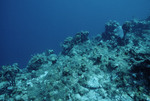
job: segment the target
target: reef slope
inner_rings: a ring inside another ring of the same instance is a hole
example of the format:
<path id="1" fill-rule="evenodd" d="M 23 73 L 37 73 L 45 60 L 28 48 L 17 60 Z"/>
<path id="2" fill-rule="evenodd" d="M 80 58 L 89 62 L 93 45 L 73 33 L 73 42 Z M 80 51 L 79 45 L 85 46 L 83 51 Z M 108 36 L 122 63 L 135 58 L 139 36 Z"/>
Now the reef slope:
<path id="1" fill-rule="evenodd" d="M 12 65 L 8 66 L 2 66 L 2 70 L 0 72 L 0 101 L 150 101 L 150 37 L 150 17 L 143 20 L 135 20 L 127 21 L 120 27 L 119 23 L 115 21 L 111 21 L 105 24 L 105 32 L 99 34 L 95 37 L 90 39 L 88 38 L 89 32 L 87 31 L 82 31 L 78 33 L 73 37 L 69 37 L 65 39 L 62 45 L 62 52 L 58 55 L 54 54 L 53 50 L 48 50 L 45 52 L 33 56 L 25 69 L 20 69 L 16 63 Z M 120 31 L 118 33 L 118 27 Z"/>

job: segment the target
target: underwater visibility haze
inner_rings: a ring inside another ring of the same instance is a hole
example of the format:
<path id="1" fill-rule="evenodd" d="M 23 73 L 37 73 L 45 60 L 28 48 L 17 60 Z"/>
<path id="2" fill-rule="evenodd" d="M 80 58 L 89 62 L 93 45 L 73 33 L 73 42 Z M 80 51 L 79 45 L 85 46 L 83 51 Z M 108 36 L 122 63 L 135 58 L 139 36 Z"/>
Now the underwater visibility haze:
<path id="1" fill-rule="evenodd" d="M 61 52 L 60 44 L 65 38 L 69 36 L 73 36 L 76 32 L 80 32 L 82 30 L 86 30 L 90 32 L 90 36 L 93 36 L 103 32 L 105 23 L 111 20 L 116 20 L 121 24 L 125 21 L 135 18 L 140 19 L 147 17 L 150 13 L 150 1 L 148 0 L 93 0 L 95 1 L 89 0 L 46 0 L 42 1 L 38 0 L 10 0 L 12 1 L 4 0 L 0 0 L 0 36 L 1 40 L 0 45 L 1 49 L 0 54 L 0 66 L 5 65 L 11 64 L 17 62 L 21 67 L 25 67 L 32 55 L 37 54 L 35 53 L 40 53 L 48 49 L 53 49 L 57 53 Z"/>
<path id="2" fill-rule="evenodd" d="M 44 1 L 36 0 L 1 0 L 0 3 L 0 68 L 0 101 L 150 101 L 150 0 L 42 0 Z"/>

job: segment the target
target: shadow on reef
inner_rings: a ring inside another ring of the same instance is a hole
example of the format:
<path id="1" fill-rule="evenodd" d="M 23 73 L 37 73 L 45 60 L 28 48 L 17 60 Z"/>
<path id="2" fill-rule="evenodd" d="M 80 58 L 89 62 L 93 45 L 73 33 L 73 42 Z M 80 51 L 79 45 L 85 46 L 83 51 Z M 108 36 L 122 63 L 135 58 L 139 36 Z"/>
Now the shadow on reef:
<path id="1" fill-rule="evenodd" d="M 135 82 L 137 87 L 138 85 L 139 87 L 142 86 L 144 86 L 146 90 L 147 88 L 149 92 L 150 90 L 150 60 L 146 59 L 148 60 L 145 60 L 137 64 L 133 65 L 131 69 L 131 73 L 134 73 L 133 79 L 134 79 L 137 81 Z M 147 93 L 149 93 L 148 91 Z"/>
<path id="2" fill-rule="evenodd" d="M 20 69 L 17 63 L 7 66 L 2 66 L 0 73 L 0 101 L 150 101 L 150 37 L 150 16 L 146 20 L 135 20 L 127 21 L 121 26 L 118 22 L 114 21 L 110 21 L 106 23 L 104 32 L 91 39 L 88 38 L 89 32 L 85 31 L 78 32 L 74 37 L 69 37 L 65 39 L 62 45 L 62 50 L 59 55 L 54 54 L 54 50 L 48 50 L 45 52 L 32 56 L 26 68 Z"/>

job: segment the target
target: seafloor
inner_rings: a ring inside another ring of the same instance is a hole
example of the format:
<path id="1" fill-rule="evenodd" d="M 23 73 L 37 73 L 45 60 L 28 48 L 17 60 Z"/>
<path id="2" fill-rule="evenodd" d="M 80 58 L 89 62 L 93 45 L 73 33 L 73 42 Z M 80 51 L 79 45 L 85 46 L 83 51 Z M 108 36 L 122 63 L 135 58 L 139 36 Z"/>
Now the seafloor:
<path id="1" fill-rule="evenodd" d="M 62 45 L 62 52 L 58 55 L 54 54 L 53 50 L 48 50 L 40 54 L 34 55 L 30 60 L 26 68 L 22 69 L 19 68 L 17 63 L 7 66 L 2 66 L 0 73 L 0 101 L 150 101 L 150 17 L 143 20 L 136 20 L 126 21 L 121 27 L 117 21 L 111 21 L 106 23 L 104 32 L 90 39 L 88 38 L 89 32 L 87 31 L 82 31 L 78 33 L 73 37 L 69 37 L 65 39 Z"/>

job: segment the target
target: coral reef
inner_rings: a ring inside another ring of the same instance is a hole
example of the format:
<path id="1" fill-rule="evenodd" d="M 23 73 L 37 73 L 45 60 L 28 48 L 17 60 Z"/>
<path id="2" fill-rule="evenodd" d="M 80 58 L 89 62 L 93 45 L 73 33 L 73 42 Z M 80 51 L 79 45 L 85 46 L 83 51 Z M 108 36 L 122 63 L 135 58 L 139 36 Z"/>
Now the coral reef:
<path id="1" fill-rule="evenodd" d="M 142 20 L 136 20 L 126 21 L 121 27 L 119 23 L 115 21 L 111 21 L 106 23 L 104 32 L 91 39 L 88 38 L 89 32 L 87 31 L 83 31 L 78 33 L 73 37 L 69 37 L 65 39 L 62 45 L 62 52 L 58 55 L 54 54 L 53 50 L 48 50 L 40 54 L 34 55 L 30 60 L 26 68 L 20 70 L 17 64 L 13 64 L 12 66 L 3 66 L 0 72 L 0 101 L 150 101 L 150 36 L 150 16 L 146 19 Z M 118 35 L 117 27 L 120 27 L 124 34 L 123 38 Z"/>
<path id="2" fill-rule="evenodd" d="M 62 54 L 66 55 L 73 47 L 73 46 L 84 42 L 88 40 L 88 38 L 89 32 L 87 31 L 80 31 L 82 32 L 78 32 L 73 38 L 71 37 L 67 37 L 64 42 L 62 46 Z"/>

